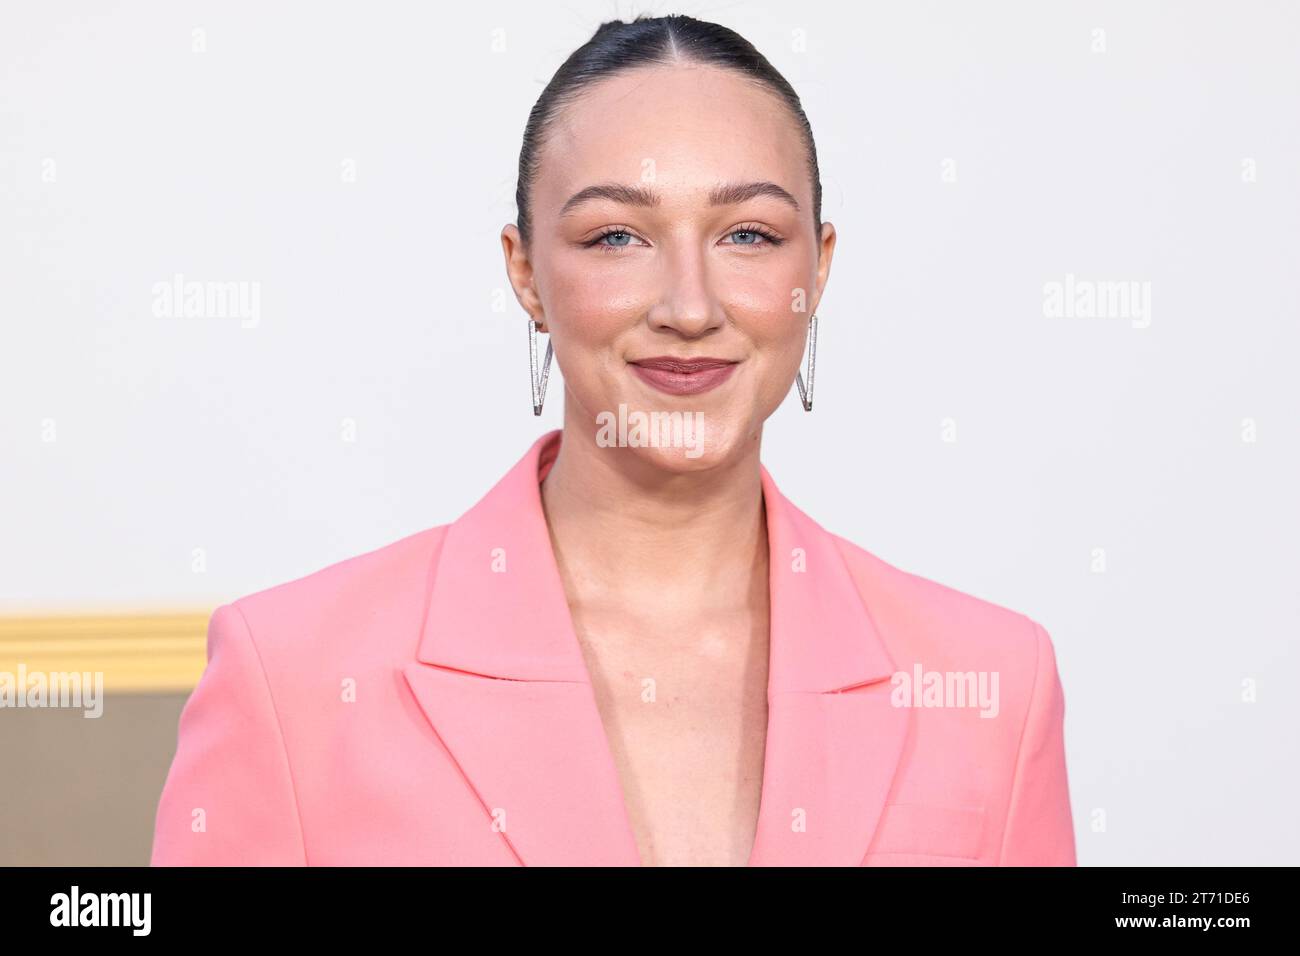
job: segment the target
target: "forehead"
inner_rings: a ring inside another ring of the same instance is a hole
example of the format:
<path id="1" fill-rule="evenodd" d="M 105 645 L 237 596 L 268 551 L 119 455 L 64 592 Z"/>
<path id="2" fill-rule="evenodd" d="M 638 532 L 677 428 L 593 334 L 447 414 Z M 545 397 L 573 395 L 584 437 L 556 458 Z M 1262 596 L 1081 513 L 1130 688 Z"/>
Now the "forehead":
<path id="1" fill-rule="evenodd" d="M 703 192 L 722 181 L 768 180 L 782 185 L 804 203 L 810 191 L 805 147 L 793 114 L 775 93 L 734 71 L 705 66 L 678 64 L 638 68 L 597 82 L 559 112 L 544 145 L 532 198 L 537 212 L 554 215 L 573 192 L 597 182 L 643 183 L 650 176 L 667 203 Z"/>

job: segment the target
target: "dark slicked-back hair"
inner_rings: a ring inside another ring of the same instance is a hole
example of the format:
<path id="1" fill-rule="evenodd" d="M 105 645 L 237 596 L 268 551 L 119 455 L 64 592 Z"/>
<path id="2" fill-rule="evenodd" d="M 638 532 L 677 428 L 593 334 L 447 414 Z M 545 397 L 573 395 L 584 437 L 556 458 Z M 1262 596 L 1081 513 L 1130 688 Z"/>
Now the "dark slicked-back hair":
<path id="1" fill-rule="evenodd" d="M 529 114 L 520 154 L 516 194 L 517 224 L 525 250 L 529 247 L 532 233 L 530 194 L 539 169 L 541 149 L 557 114 L 595 82 L 641 67 L 685 62 L 731 69 L 778 96 L 793 114 L 804 141 L 812 186 L 814 231 L 820 236 L 822 191 L 813 133 L 797 94 L 781 74 L 744 37 L 723 26 L 682 15 L 652 16 L 641 15 L 631 22 L 615 21 L 603 22 L 590 39 L 571 54 L 552 77 Z"/>

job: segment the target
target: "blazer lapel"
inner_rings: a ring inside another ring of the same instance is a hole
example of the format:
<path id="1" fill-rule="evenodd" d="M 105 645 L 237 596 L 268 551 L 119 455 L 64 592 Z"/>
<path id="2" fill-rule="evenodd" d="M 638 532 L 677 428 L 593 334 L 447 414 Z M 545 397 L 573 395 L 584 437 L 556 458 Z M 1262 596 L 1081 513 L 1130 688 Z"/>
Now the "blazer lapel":
<path id="1" fill-rule="evenodd" d="M 761 471 L 768 528 L 770 575 L 770 618 L 769 717 L 760 818 L 751 865 L 857 866 L 862 863 L 881 815 L 906 738 L 911 709 L 892 706 L 890 676 L 897 671 L 878 630 L 859 593 L 834 537 L 783 497 L 765 468 Z"/>
<path id="2" fill-rule="evenodd" d="M 448 529 L 431 566 L 427 608 L 415 658 L 403 671 L 421 710 L 484 806 L 483 826 L 498 831 L 522 864 L 532 866 L 641 865 L 616 767 L 572 622 L 542 509 L 539 485 L 559 449 L 560 431 L 541 437 L 488 494 Z M 762 475 L 770 554 L 769 716 L 762 795 L 751 865 L 858 865 L 866 852 L 884 805 L 906 734 L 909 709 L 890 707 L 888 679 L 895 669 L 832 536 L 783 498 L 764 467 Z"/>
<path id="3" fill-rule="evenodd" d="M 548 467 L 558 449 L 558 431 L 542 437 L 481 501 L 448 528 L 436 564 L 416 660 L 405 667 L 405 676 L 433 728 L 485 806 L 484 826 L 497 829 L 522 863 L 530 866 L 640 865 L 639 856 L 616 769 L 569 612 L 541 503 L 539 467 Z"/>

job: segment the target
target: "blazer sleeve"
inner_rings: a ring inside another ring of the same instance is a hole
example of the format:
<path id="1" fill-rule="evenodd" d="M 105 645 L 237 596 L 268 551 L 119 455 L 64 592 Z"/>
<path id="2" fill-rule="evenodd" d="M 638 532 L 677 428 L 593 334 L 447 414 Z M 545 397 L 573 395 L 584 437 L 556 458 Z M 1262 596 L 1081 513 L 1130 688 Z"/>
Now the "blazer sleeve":
<path id="1" fill-rule="evenodd" d="M 1057 669 L 1054 649 L 1048 633 L 1038 623 L 1031 620 L 1036 640 L 1036 662 L 1034 684 L 1017 756 L 999 863 L 1003 866 L 1076 866 L 1076 850 L 1064 747 L 1064 695 Z"/>
<path id="2" fill-rule="evenodd" d="M 182 710 L 179 721 L 177 747 L 157 806 L 151 866 L 233 866 L 306 865 L 304 839 L 287 751 L 266 674 L 243 612 L 233 603 L 216 609 L 207 628 L 207 666 Z"/>

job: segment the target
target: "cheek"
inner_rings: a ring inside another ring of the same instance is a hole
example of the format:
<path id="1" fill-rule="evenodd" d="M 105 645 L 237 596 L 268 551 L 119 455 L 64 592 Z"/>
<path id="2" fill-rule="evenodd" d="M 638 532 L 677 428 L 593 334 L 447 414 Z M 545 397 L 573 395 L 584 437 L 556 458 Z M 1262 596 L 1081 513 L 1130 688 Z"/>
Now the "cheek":
<path id="1" fill-rule="evenodd" d="M 771 310 L 760 314 L 751 314 L 746 330 L 752 344 L 756 361 L 753 382 L 753 400 L 761 416 L 769 415 L 783 401 L 791 386 L 803 359 L 806 340 L 807 319 L 805 315 L 791 311 L 789 302 L 782 302 Z"/>
<path id="2" fill-rule="evenodd" d="M 544 307 L 557 349 L 582 353 L 569 360 L 600 365 L 599 350 L 617 347 L 622 337 L 635 330 L 655 304 L 659 294 L 657 273 L 640 263 L 605 263 L 599 250 L 563 250 L 548 256 L 541 270 L 547 278 L 542 289 Z M 781 376 L 788 365 L 791 375 L 802 357 L 808 316 L 793 309 L 807 299 L 807 278 L 799 267 L 782 268 L 770 261 L 730 271 L 723 265 L 712 277 L 714 292 L 765 368 Z"/>
<path id="3" fill-rule="evenodd" d="M 762 309 L 751 308 L 742 313 L 738 311 L 732 314 L 742 316 L 739 323 L 768 369 L 778 372 L 788 366 L 792 369 L 797 366 L 802 355 L 807 329 L 807 316 L 791 310 L 789 301 L 778 296 L 763 303 L 767 307 Z"/>
<path id="4" fill-rule="evenodd" d="M 616 374 L 620 364 L 616 359 L 620 342 L 649 307 L 639 298 L 628 276 L 618 276 L 589 259 L 600 254 L 582 253 L 552 255 L 545 264 L 546 283 L 541 287 L 542 300 L 553 345 L 564 372 L 567 388 L 582 406 L 605 407 L 610 377 Z"/>
<path id="5" fill-rule="evenodd" d="M 795 311 L 796 306 L 805 309 L 808 297 L 808 285 L 802 270 L 795 268 L 779 269 L 769 265 L 766 270 L 731 277 L 725 296 L 729 310 L 757 347 L 778 353 L 786 351 L 793 340 L 800 338 L 807 326 L 807 313 Z"/>
<path id="6" fill-rule="evenodd" d="M 585 249 L 573 250 L 565 249 L 549 257 L 539 268 L 539 274 L 546 275 L 543 306 L 558 325 L 579 323 L 587 327 L 618 323 L 636 316 L 647 308 L 646 276 L 629 269 L 619 269 L 601 261 L 602 252 Z"/>

